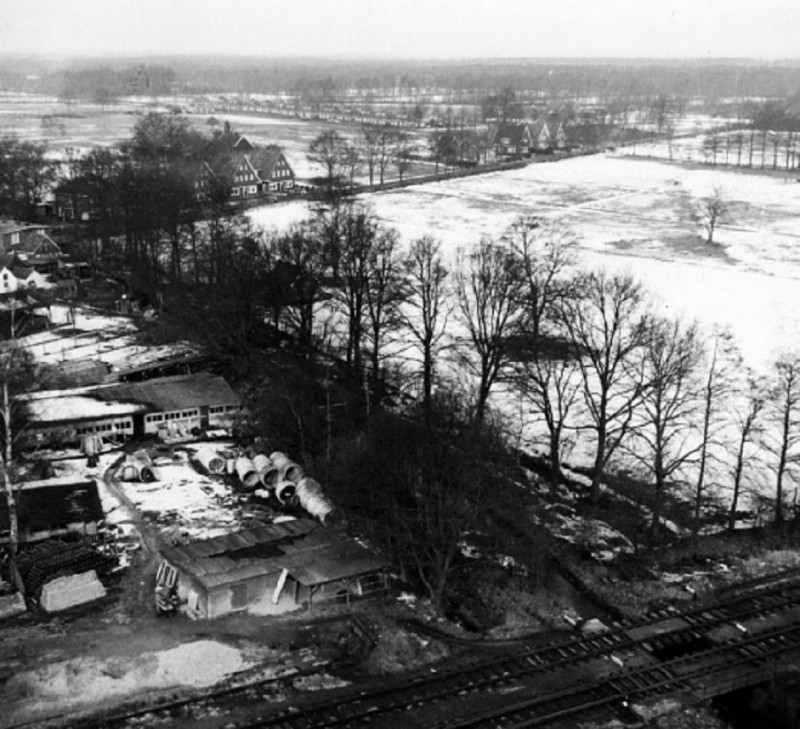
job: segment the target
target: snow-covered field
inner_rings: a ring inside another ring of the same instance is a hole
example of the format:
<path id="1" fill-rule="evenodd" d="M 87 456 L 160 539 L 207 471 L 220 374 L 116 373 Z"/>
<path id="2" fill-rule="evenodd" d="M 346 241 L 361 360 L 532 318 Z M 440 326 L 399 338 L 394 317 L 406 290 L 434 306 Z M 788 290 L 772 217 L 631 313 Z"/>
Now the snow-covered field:
<path id="1" fill-rule="evenodd" d="M 560 218 L 577 234 L 580 247 L 580 265 L 631 272 L 651 290 L 660 309 L 698 319 L 705 326 L 725 325 L 733 329 L 749 365 L 765 368 L 776 352 L 800 344 L 800 186 L 792 179 L 723 169 L 699 168 L 611 155 L 594 155 L 489 174 L 367 195 L 364 199 L 385 223 L 397 229 L 406 243 L 427 233 L 442 241 L 448 253 L 474 245 L 483 234 L 497 236 L 519 215 L 535 214 Z M 691 217 L 697 201 L 717 188 L 721 189 L 730 209 L 730 220 L 718 229 L 713 248 L 703 244 L 701 227 Z M 279 228 L 308 214 L 302 203 L 289 206 L 261 207 L 249 213 L 256 224 Z"/>

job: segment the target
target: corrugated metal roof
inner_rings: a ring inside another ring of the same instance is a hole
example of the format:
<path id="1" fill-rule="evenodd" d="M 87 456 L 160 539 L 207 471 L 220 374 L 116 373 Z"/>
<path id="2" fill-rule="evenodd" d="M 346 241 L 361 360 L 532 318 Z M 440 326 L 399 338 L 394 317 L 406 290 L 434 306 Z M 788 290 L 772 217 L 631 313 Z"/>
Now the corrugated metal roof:
<path id="1" fill-rule="evenodd" d="M 324 527 L 306 518 L 295 521 L 255 528 L 187 545 L 161 549 L 163 558 L 208 589 L 212 589 L 237 582 L 286 570 L 303 585 L 320 584 L 381 569 L 386 563 L 357 541 L 339 529 Z M 268 556 L 257 556 L 258 547 L 273 546 L 275 551 Z"/>

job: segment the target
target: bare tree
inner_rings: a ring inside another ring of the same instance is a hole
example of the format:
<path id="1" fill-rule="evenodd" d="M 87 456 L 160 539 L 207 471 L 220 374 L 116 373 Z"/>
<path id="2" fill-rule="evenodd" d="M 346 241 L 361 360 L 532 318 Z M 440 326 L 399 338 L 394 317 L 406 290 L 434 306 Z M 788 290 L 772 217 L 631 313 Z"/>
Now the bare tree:
<path id="1" fill-rule="evenodd" d="M 744 481 L 745 472 L 748 467 L 752 468 L 753 459 L 758 459 L 757 449 L 753 447 L 764 433 L 762 419 L 767 401 L 767 391 L 764 383 L 750 375 L 747 379 L 747 388 L 740 402 L 734 405 L 733 419 L 736 435 L 736 450 L 732 478 L 732 492 L 727 525 L 729 531 L 734 531 L 736 526 L 738 507 Z"/>
<path id="2" fill-rule="evenodd" d="M 326 130 L 313 139 L 309 146 L 308 159 L 323 168 L 324 174 L 322 181 L 323 200 L 330 205 L 338 205 L 345 194 L 348 183 L 352 185 L 353 161 L 357 156 L 352 143 L 335 130 Z"/>
<path id="3" fill-rule="evenodd" d="M 291 325 L 296 332 L 301 349 L 307 353 L 311 348 L 316 308 L 324 298 L 323 281 L 327 268 L 323 247 L 320 244 L 319 234 L 312 222 L 293 226 L 272 241 L 275 265 L 271 274 L 273 296 L 277 296 L 276 305 L 283 307 L 288 314 Z"/>
<path id="4" fill-rule="evenodd" d="M 398 173 L 399 178 L 402 183 L 405 174 L 411 166 L 411 154 L 413 153 L 414 147 L 407 134 L 398 131 L 397 142 L 393 151 L 393 161 Z"/>
<path id="5" fill-rule="evenodd" d="M 573 347 L 563 344 L 557 347 L 534 348 L 532 356 L 519 364 L 516 381 L 520 392 L 531 405 L 534 418 L 544 423 L 547 431 L 548 455 L 550 466 L 549 491 L 551 498 L 555 497 L 562 475 L 561 465 L 565 431 L 574 425 L 571 419 L 581 394 L 581 382 L 576 352 Z"/>
<path id="6" fill-rule="evenodd" d="M 15 461 L 15 446 L 21 432 L 26 413 L 26 405 L 17 398 L 20 392 L 32 389 L 35 379 L 35 369 L 29 352 L 20 346 L 18 335 L 21 324 L 13 307 L 9 313 L 8 336 L 0 345 L 0 425 L 0 434 L 2 438 L 2 448 L 0 454 L 0 475 L 8 512 L 9 526 L 9 552 L 13 560 L 17 553 L 19 541 L 19 523 L 18 500 L 20 485 L 16 487 L 14 481 Z"/>
<path id="7" fill-rule="evenodd" d="M 713 336 L 700 396 L 702 412 L 702 421 L 697 475 L 695 480 L 693 536 L 696 540 L 699 532 L 702 507 L 705 499 L 707 478 L 714 455 L 715 446 L 720 445 L 719 439 L 720 431 L 724 426 L 727 400 L 735 388 L 734 375 L 741 365 L 741 358 L 730 333 L 726 331 L 717 331 Z"/>
<path id="8" fill-rule="evenodd" d="M 446 332 L 451 309 L 447 284 L 448 271 L 442 260 L 439 242 L 426 235 L 412 243 L 405 260 L 407 293 L 407 311 L 404 321 L 422 358 L 423 410 L 427 422 L 430 416 L 435 365 L 439 346 Z"/>
<path id="9" fill-rule="evenodd" d="M 572 288 L 576 295 L 561 302 L 559 316 L 563 325 L 578 349 L 583 396 L 590 420 L 589 427 L 595 431 L 596 445 L 591 485 L 591 499 L 597 500 L 606 465 L 629 431 L 634 410 L 641 400 L 645 384 L 640 372 L 635 369 L 642 363 L 638 351 L 645 343 L 650 319 L 645 310 L 645 295 L 640 285 L 629 275 L 609 275 L 601 271 L 576 275 Z"/>
<path id="10" fill-rule="evenodd" d="M 396 230 L 379 228 L 370 251 L 366 299 L 371 342 L 370 356 L 373 393 L 377 404 L 381 402 L 380 374 L 382 353 L 387 337 L 398 329 L 400 324 L 400 308 L 405 296 L 403 276 L 403 262 L 398 249 L 399 236 Z"/>
<path id="11" fill-rule="evenodd" d="M 775 521 L 779 526 L 784 520 L 784 501 L 787 481 L 791 478 L 796 478 L 800 469 L 800 355 L 793 353 L 787 353 L 778 358 L 774 365 L 774 372 L 770 398 L 770 408 L 772 431 L 767 441 L 769 449 L 777 461 L 771 467 L 775 475 Z"/>
<path id="12" fill-rule="evenodd" d="M 714 188 L 711 195 L 699 201 L 696 211 L 697 220 L 706 232 L 706 242 L 710 247 L 714 242 L 714 234 L 718 226 L 729 218 L 729 209 L 723 193 L 720 188 Z"/>
<path id="13" fill-rule="evenodd" d="M 341 270 L 337 296 L 346 320 L 347 331 L 346 340 L 346 362 L 356 376 L 360 376 L 362 368 L 362 348 L 367 307 L 367 292 L 371 251 L 377 232 L 377 221 L 364 209 L 355 209 L 348 212 L 343 221 L 343 234 L 340 266 Z"/>
<path id="14" fill-rule="evenodd" d="M 678 320 L 656 319 L 650 323 L 641 350 L 643 363 L 642 374 L 647 386 L 643 391 L 633 431 L 635 440 L 644 445 L 642 452 L 634 448 L 633 452 L 645 465 L 654 479 L 654 496 L 652 512 L 651 535 L 657 544 L 660 540 L 661 514 L 665 495 L 670 484 L 695 458 L 700 446 L 691 444 L 690 434 L 695 430 L 698 403 L 701 396 L 695 376 L 702 357 L 702 346 L 696 325 L 686 326 Z"/>
<path id="15" fill-rule="evenodd" d="M 489 394 L 508 361 L 509 350 L 508 346 L 509 338 L 519 333 L 524 317 L 524 311 L 518 306 L 524 292 L 524 280 L 514 257 L 507 248 L 494 242 L 491 238 L 485 237 L 468 255 L 460 254 L 455 274 L 456 299 L 461 321 L 466 328 L 469 351 L 463 359 L 478 380 L 476 419 L 479 424 L 483 422 Z"/>
<path id="16" fill-rule="evenodd" d="M 370 185 L 374 184 L 374 175 L 377 162 L 379 128 L 372 124 L 364 124 L 361 128 L 361 132 L 363 140 L 363 159 L 367 166 L 368 176 Z"/>
<path id="17" fill-rule="evenodd" d="M 534 343 L 538 342 L 543 322 L 551 313 L 556 302 L 565 292 L 564 275 L 575 262 L 576 241 L 573 234 L 560 223 L 535 216 L 519 216 L 504 233 L 503 240 L 509 247 L 518 261 L 526 284 L 523 303 L 527 312 L 527 324 Z"/>
<path id="18" fill-rule="evenodd" d="M 718 157 L 721 152 L 723 145 L 723 141 L 719 134 L 714 132 L 705 137 L 703 145 L 703 151 L 706 158 L 710 160 L 712 165 L 716 166 Z"/>

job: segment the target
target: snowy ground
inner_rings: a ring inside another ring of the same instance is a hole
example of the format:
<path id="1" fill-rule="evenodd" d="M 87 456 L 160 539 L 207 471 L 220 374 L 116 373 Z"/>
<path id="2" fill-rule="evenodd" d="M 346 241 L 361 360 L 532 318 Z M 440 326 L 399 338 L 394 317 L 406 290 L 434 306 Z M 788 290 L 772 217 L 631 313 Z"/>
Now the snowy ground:
<path id="1" fill-rule="evenodd" d="M 158 523 L 164 536 L 171 536 L 176 540 L 211 538 L 234 531 L 242 527 L 242 513 L 230 488 L 218 480 L 199 475 L 190 465 L 180 463 L 172 465 L 158 465 L 155 470 L 160 480 L 148 483 L 136 482 L 120 482 L 120 487 L 128 498 L 150 519 Z"/>
<path id="2" fill-rule="evenodd" d="M 560 218 L 579 236 L 581 265 L 634 273 L 652 292 L 664 312 L 679 312 L 708 326 L 727 325 L 735 332 L 749 365 L 764 368 L 776 352 L 800 342 L 800 187 L 794 181 L 725 169 L 696 168 L 619 156 L 595 155 L 375 194 L 363 198 L 387 224 L 398 229 L 405 243 L 427 233 L 441 240 L 449 254 L 473 245 L 485 234 L 497 236 L 520 214 L 536 214 Z M 731 208 L 731 220 L 719 228 L 715 236 L 718 245 L 710 248 L 702 242 L 702 230 L 691 218 L 695 203 L 719 186 Z M 308 214 L 301 203 L 258 208 L 250 212 L 254 221 L 267 227 L 281 227 Z"/>
<path id="3" fill-rule="evenodd" d="M 100 360 L 115 370 L 131 368 L 164 359 L 196 353 L 197 349 L 187 342 L 180 341 L 164 345 L 137 345 L 137 325 L 130 318 L 100 314 L 87 309 L 78 308 L 75 312 L 75 324 L 65 324 L 22 337 L 20 341 L 39 363 L 54 365 L 82 360 Z"/>

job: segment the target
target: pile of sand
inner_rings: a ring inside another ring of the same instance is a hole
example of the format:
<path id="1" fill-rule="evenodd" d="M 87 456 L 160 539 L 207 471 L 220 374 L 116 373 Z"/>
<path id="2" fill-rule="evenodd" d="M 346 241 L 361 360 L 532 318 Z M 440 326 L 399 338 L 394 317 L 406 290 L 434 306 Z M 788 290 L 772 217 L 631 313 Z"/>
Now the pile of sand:
<path id="1" fill-rule="evenodd" d="M 6 710 L 0 720 L 0 727 L 11 726 L 22 721 L 129 697 L 141 692 L 181 687 L 207 687 L 216 684 L 231 674 L 249 667 L 253 663 L 244 658 L 239 649 L 216 641 L 204 640 L 190 643 L 165 651 L 144 653 L 138 656 L 127 658 L 116 657 L 102 660 L 87 657 L 54 663 L 40 669 L 22 672 L 11 678 L 6 684 L 0 698 Z"/>

